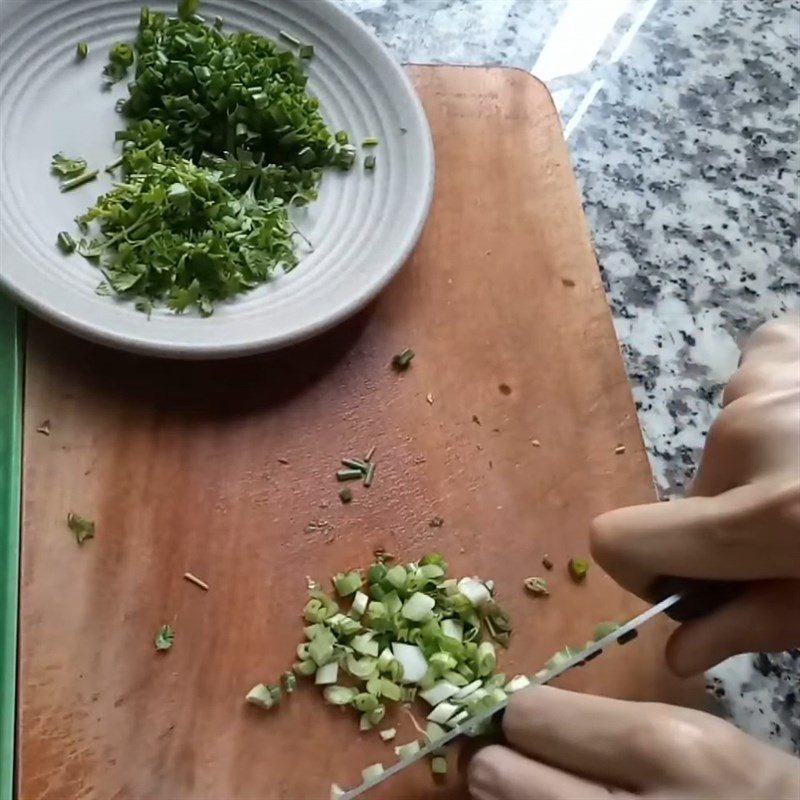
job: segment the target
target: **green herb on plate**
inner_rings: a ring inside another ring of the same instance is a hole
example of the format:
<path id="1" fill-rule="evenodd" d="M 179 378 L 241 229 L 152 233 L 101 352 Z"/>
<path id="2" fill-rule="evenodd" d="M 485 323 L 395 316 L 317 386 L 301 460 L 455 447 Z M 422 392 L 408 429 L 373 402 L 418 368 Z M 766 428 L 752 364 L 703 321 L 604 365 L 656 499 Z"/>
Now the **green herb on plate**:
<path id="1" fill-rule="evenodd" d="M 175 632 L 169 625 L 165 624 L 158 629 L 154 642 L 156 651 L 166 651 L 171 648 L 175 637 Z"/>
<path id="2" fill-rule="evenodd" d="M 90 538 L 94 538 L 95 530 L 95 525 L 94 521 L 85 518 L 70 511 L 67 516 L 67 525 L 70 530 L 74 534 L 78 544 L 82 545 L 85 540 Z"/>

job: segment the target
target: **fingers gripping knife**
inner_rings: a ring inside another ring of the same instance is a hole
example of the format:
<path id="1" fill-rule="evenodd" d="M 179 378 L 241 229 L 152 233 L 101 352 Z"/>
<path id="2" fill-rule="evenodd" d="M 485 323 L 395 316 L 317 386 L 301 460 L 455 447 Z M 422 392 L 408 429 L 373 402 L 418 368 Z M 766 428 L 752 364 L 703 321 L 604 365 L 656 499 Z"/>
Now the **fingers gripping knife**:
<path id="1" fill-rule="evenodd" d="M 650 594 L 660 600 L 650 608 L 622 625 L 606 636 L 552 668 L 536 675 L 526 690 L 546 684 L 574 667 L 581 666 L 600 655 L 612 644 L 625 644 L 636 638 L 638 629 L 651 619 L 665 613 L 673 619 L 681 622 L 707 615 L 740 594 L 745 585 L 737 582 L 691 580 L 665 577 L 657 580 Z M 393 766 L 356 787 L 339 795 L 339 800 L 353 800 L 420 760 L 431 755 L 459 736 L 473 732 L 491 718 L 501 719 L 510 697 L 490 709 L 468 720 L 434 741 L 430 742 L 409 758 L 403 759 Z"/>

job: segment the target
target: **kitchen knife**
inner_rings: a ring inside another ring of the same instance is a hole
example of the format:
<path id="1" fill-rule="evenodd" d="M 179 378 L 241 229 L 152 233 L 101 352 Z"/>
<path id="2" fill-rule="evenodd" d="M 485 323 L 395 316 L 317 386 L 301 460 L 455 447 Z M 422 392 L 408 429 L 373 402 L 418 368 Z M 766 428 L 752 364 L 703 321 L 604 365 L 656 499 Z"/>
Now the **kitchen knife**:
<path id="1" fill-rule="evenodd" d="M 677 592 L 668 596 L 601 639 L 589 645 L 552 669 L 537 673 L 526 689 L 546 684 L 575 666 L 579 666 L 600 655 L 605 648 L 615 643 L 624 644 L 636 637 L 638 628 L 653 618 L 665 612 L 676 609 L 685 598 L 683 593 Z M 443 736 L 421 748 L 414 756 L 400 761 L 380 774 L 365 781 L 360 785 L 338 796 L 338 800 L 354 800 L 373 788 L 420 760 L 433 754 L 445 745 L 462 735 L 472 731 L 490 718 L 503 711 L 511 698 L 507 698 L 495 706 L 457 726 Z"/>

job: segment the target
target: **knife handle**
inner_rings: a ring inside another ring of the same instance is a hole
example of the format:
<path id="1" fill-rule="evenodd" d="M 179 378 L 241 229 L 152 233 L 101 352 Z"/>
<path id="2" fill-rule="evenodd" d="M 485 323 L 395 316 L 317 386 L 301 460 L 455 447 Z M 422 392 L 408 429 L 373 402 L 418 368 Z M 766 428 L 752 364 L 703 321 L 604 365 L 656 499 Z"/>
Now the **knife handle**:
<path id="1" fill-rule="evenodd" d="M 675 593 L 683 594 L 683 598 L 664 613 L 677 622 L 684 622 L 706 616 L 737 597 L 744 592 L 748 584 L 742 581 L 704 580 L 662 576 L 655 581 L 651 590 L 655 603 Z"/>

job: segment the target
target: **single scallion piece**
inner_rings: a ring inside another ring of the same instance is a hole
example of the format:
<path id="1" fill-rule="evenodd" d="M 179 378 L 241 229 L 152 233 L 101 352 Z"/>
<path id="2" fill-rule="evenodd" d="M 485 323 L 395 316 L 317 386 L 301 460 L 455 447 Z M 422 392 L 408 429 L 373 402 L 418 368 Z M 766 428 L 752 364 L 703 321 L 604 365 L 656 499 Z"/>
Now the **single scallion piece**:
<path id="1" fill-rule="evenodd" d="M 81 175 L 63 181 L 60 186 L 61 192 L 66 192 L 76 188 L 96 179 L 98 175 L 98 169 L 90 172 L 86 172 Z"/>
<path id="2" fill-rule="evenodd" d="M 87 42 L 79 42 L 76 47 L 76 59 L 79 61 L 83 61 L 87 57 L 89 49 Z"/>
<path id="3" fill-rule="evenodd" d="M 384 772 L 384 768 L 382 764 L 376 763 L 362 770 L 362 778 L 364 782 L 371 780 L 378 777 Z"/>
<path id="4" fill-rule="evenodd" d="M 392 358 L 392 366 L 398 371 L 403 371 L 407 369 L 415 356 L 415 352 L 409 348 L 406 348 Z"/>
<path id="5" fill-rule="evenodd" d="M 355 570 L 350 572 L 337 574 L 333 579 L 333 584 L 337 594 L 341 597 L 346 597 L 353 594 L 361 588 L 362 584 L 362 577 L 359 571 Z"/>
<path id="6" fill-rule="evenodd" d="M 264 709 L 271 709 L 280 701 L 280 689 L 276 686 L 267 686 L 263 684 L 256 684 L 247 694 L 245 698 L 248 703 Z"/>
<path id="7" fill-rule="evenodd" d="M 375 137 L 365 137 L 362 141 L 361 146 L 366 148 L 369 147 L 376 147 L 379 143 L 379 139 Z"/>
<path id="8" fill-rule="evenodd" d="M 279 33 L 279 37 L 283 40 L 292 45 L 296 47 L 300 47 L 301 43 L 299 39 L 285 31 L 281 30 Z"/>
<path id="9" fill-rule="evenodd" d="M 68 179 L 80 175 L 86 170 L 87 162 L 83 159 L 79 158 L 75 159 L 64 156 L 62 153 L 56 153 L 51 160 L 51 170 L 61 178 Z"/>
<path id="10" fill-rule="evenodd" d="M 74 252 L 76 248 L 76 244 L 70 233 L 63 231 L 57 235 L 57 244 L 64 254 L 70 254 Z"/>
<path id="11" fill-rule="evenodd" d="M 525 588 L 530 592 L 536 596 L 548 596 L 549 592 L 546 581 L 542 578 L 538 577 L 530 577 L 524 580 Z"/>
<path id="12" fill-rule="evenodd" d="M 313 45 L 304 44 L 299 46 L 298 54 L 301 59 L 307 60 L 311 59 L 314 55 L 314 49 Z"/>
<path id="13" fill-rule="evenodd" d="M 367 171 L 374 171 L 376 164 L 376 157 L 371 154 L 364 157 L 364 169 Z"/>
<path id="14" fill-rule="evenodd" d="M 372 485 L 374 478 L 376 467 L 374 462 L 370 462 L 364 475 L 363 482 L 364 486 L 368 488 Z"/>
<path id="15" fill-rule="evenodd" d="M 396 734 L 396 728 L 389 728 L 379 732 L 380 738 L 385 742 L 391 741 L 395 738 Z"/>
<path id="16" fill-rule="evenodd" d="M 442 756 L 434 756 L 431 760 L 431 771 L 434 776 L 443 776 L 447 774 L 447 764 L 446 759 Z"/>
<path id="17" fill-rule="evenodd" d="M 358 459 L 344 458 L 341 461 L 343 466 L 353 469 L 359 469 L 362 473 L 366 471 L 369 465 L 364 461 Z"/>
<path id="18" fill-rule="evenodd" d="M 325 699 L 329 704 L 342 706 L 351 704 L 357 693 L 356 690 L 349 687 L 344 687 L 336 685 L 329 685 L 324 689 L 323 694 Z"/>
<path id="19" fill-rule="evenodd" d="M 175 633 L 171 626 L 164 624 L 158 630 L 154 641 L 155 649 L 158 651 L 166 651 L 171 648 L 175 637 Z"/>
<path id="20" fill-rule="evenodd" d="M 341 469 L 337 471 L 336 475 L 337 481 L 345 481 L 358 480 L 363 477 L 363 472 L 359 469 L 347 468 L 349 469 Z"/>
<path id="21" fill-rule="evenodd" d="M 338 494 L 340 500 L 343 504 L 347 504 L 351 502 L 353 498 L 352 490 L 348 487 L 343 487 Z"/>
<path id="22" fill-rule="evenodd" d="M 394 749 L 396 754 L 400 760 L 405 760 L 411 758 L 418 753 L 421 748 L 419 742 L 416 740 L 406 744 L 397 746 Z"/>
<path id="23" fill-rule="evenodd" d="M 94 538 L 95 530 L 95 525 L 94 521 L 85 518 L 70 511 L 67 516 L 67 525 L 69 529 L 74 534 L 78 544 L 82 545 L 85 540 L 90 538 Z"/>
<path id="24" fill-rule="evenodd" d="M 574 581 L 580 583 L 585 579 L 589 569 L 589 563 L 584 559 L 571 558 L 568 563 L 568 572 Z"/>
<path id="25" fill-rule="evenodd" d="M 292 672 L 288 671 L 283 674 L 282 678 L 284 691 L 288 694 L 292 694 L 296 689 L 297 685 L 297 681 L 295 676 Z"/>
<path id="26" fill-rule="evenodd" d="M 595 628 L 594 633 L 594 642 L 599 641 L 617 630 L 620 626 L 620 624 L 616 622 L 611 621 L 599 623 Z"/>

